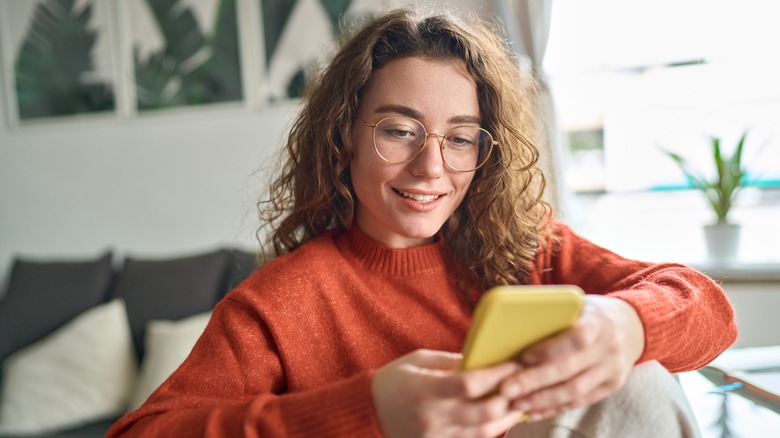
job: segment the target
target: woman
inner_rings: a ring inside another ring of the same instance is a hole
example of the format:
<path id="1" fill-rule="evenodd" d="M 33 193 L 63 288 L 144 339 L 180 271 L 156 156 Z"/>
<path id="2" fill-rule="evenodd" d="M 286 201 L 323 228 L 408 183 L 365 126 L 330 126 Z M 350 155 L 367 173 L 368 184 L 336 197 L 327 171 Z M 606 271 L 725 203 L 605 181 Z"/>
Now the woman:
<path id="1" fill-rule="evenodd" d="M 510 430 L 519 436 L 542 436 L 560 428 L 599 435 L 647 432 L 647 421 L 674 424 L 674 434 L 696 433 L 678 419 L 689 415 L 664 370 L 643 371 L 657 361 L 671 372 L 696 369 L 708 363 L 732 343 L 736 335 L 733 311 L 721 289 L 705 276 L 681 265 L 657 265 L 624 259 L 583 239 L 553 218 L 541 195 L 544 184 L 533 139 L 533 84 L 524 76 L 498 33 L 479 23 L 468 26 L 449 16 L 420 17 L 401 9 L 374 19 L 347 42 L 309 92 L 287 140 L 287 160 L 263 210 L 279 255 L 219 303 L 206 330 L 183 365 L 138 409 L 116 423 L 108 436 L 197 436 L 496 436 Z M 479 294 L 495 284 L 577 284 L 587 292 L 586 304 L 574 328 L 531 348 L 520 361 L 469 372 L 456 371 L 460 350 Z M 629 399 L 642 404 L 649 390 L 662 407 L 622 405 Z"/>

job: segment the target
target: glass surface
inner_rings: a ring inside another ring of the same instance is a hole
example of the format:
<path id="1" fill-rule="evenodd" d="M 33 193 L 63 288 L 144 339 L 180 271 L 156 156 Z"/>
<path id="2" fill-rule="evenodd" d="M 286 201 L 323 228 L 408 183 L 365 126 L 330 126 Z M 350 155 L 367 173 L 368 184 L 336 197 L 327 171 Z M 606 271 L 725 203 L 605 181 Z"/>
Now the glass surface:
<path id="1" fill-rule="evenodd" d="M 411 161 L 421 153 L 429 136 L 437 137 L 443 159 L 447 166 L 453 170 L 463 172 L 476 170 L 484 164 L 492 149 L 494 142 L 490 133 L 476 125 L 461 125 L 453 127 L 443 134 L 435 133 L 428 133 L 424 126 L 417 120 L 405 117 L 385 117 L 375 124 L 365 123 L 374 129 L 373 134 L 375 148 L 380 157 L 391 163 L 403 163 Z"/>

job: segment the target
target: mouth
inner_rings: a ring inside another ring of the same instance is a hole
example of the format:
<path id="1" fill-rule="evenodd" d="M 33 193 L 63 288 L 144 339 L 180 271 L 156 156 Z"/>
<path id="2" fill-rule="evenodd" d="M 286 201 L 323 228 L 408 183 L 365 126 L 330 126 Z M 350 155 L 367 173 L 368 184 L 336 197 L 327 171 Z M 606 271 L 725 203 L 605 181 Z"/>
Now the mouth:
<path id="1" fill-rule="evenodd" d="M 418 202 L 425 203 L 431 202 L 437 199 L 443 195 L 428 195 L 424 194 L 410 193 L 402 191 L 395 189 L 392 190 L 401 196 L 406 198 L 414 200 Z"/>

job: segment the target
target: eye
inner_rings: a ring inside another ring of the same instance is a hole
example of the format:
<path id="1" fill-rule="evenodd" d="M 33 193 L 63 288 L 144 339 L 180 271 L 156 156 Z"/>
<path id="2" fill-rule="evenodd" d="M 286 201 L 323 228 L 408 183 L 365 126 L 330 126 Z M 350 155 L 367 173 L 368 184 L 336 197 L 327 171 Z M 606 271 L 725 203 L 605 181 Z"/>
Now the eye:
<path id="1" fill-rule="evenodd" d="M 402 118 L 388 118 L 381 121 L 377 127 L 377 138 L 381 141 L 396 143 L 400 143 L 412 145 L 417 143 L 424 134 L 421 127 L 416 124 L 413 120 Z"/>
<path id="2" fill-rule="evenodd" d="M 448 142 L 454 145 L 462 147 L 469 147 L 474 145 L 474 141 L 470 138 L 462 136 L 450 136 L 446 138 Z"/>
<path id="3" fill-rule="evenodd" d="M 447 134 L 446 140 L 448 147 L 463 150 L 476 148 L 479 140 L 479 128 L 459 127 Z"/>
<path id="4" fill-rule="evenodd" d="M 415 136 L 415 132 L 406 128 L 387 128 L 383 130 L 384 136 L 388 137 L 392 137 L 402 139 L 410 138 Z"/>

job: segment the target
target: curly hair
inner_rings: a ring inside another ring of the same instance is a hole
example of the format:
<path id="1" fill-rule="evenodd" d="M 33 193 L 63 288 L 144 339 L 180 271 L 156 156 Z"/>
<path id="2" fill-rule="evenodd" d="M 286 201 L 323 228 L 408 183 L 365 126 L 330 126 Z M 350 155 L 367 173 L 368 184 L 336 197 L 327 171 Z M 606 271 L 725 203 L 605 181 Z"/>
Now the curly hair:
<path id="1" fill-rule="evenodd" d="M 349 227 L 353 220 L 357 201 L 350 178 L 351 132 L 360 101 L 374 71 L 395 59 L 413 56 L 436 60 L 458 60 L 463 62 L 476 83 L 483 128 L 491 132 L 498 143 L 486 164 L 478 170 L 463 201 L 441 230 L 456 262 L 464 267 L 465 277 L 456 280 L 465 288 L 526 283 L 537 251 L 548 241 L 551 208 L 543 198 L 545 179 L 538 166 L 539 152 L 532 139 L 536 137 L 537 120 L 534 115 L 538 88 L 534 80 L 520 68 L 520 60 L 511 52 L 500 28 L 475 18 L 467 24 L 448 14 L 424 16 L 407 9 L 398 9 L 374 18 L 347 40 L 328 65 L 307 88 L 300 112 L 294 121 L 286 142 L 286 156 L 279 176 L 271 183 L 269 200 L 258 203 L 262 221 L 273 230 L 271 237 L 276 255 L 291 251 L 324 231 Z"/>

